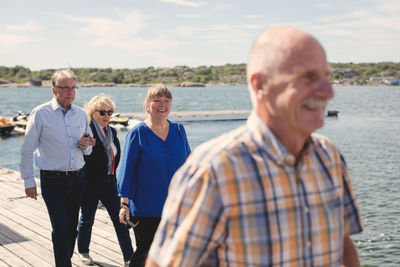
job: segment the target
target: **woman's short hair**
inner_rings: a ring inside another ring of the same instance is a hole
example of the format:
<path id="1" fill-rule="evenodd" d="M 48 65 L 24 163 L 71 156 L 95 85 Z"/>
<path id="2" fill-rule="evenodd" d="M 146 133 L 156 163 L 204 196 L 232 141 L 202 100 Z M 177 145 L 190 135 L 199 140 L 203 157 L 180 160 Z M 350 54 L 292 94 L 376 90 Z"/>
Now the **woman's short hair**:
<path id="1" fill-rule="evenodd" d="M 115 105 L 114 103 L 108 95 L 102 94 L 100 95 L 94 96 L 85 106 L 84 108 L 88 118 L 89 123 L 91 123 L 93 118 L 93 114 L 97 108 L 98 109 L 104 105 L 110 108 L 114 111 L 115 109 Z"/>
<path id="2" fill-rule="evenodd" d="M 148 89 L 146 97 L 144 101 L 144 110 L 145 108 L 146 112 L 149 112 L 148 109 L 150 103 L 154 98 L 159 97 L 165 97 L 169 99 L 170 100 L 172 100 L 172 94 L 170 90 L 163 84 L 162 83 L 158 83 L 153 85 Z"/>
<path id="3" fill-rule="evenodd" d="M 51 79 L 51 82 L 54 89 L 58 84 L 58 81 L 62 78 L 73 78 L 75 81 L 76 82 L 78 81 L 77 77 L 74 72 L 70 69 L 66 69 L 62 70 L 57 70 L 53 75 Z"/>

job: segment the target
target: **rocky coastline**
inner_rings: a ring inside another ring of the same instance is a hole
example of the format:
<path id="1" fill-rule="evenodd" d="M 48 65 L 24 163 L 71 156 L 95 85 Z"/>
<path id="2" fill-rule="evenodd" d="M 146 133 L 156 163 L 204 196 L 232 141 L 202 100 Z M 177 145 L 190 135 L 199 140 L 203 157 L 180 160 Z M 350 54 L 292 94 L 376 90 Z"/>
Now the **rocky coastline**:
<path id="1" fill-rule="evenodd" d="M 399 85 L 397 84 L 389 84 L 377 81 L 370 81 L 362 82 L 347 80 L 342 81 L 333 81 L 331 85 L 338 86 L 388 86 Z M 239 82 L 231 83 L 212 82 L 208 83 L 199 83 L 186 82 L 178 84 L 171 84 L 165 83 L 170 86 L 183 87 L 194 87 L 217 86 L 246 86 L 246 83 L 237 83 Z M 78 87 L 150 87 L 155 83 L 143 84 L 130 83 L 126 84 L 105 83 L 78 83 Z M 42 85 L 38 86 L 32 85 L 29 82 L 25 83 L 6 83 L 0 84 L 0 88 L 14 88 L 27 87 L 31 88 L 40 87 L 51 87 L 51 83 L 48 81 L 43 81 Z"/>
<path id="2" fill-rule="evenodd" d="M 78 77 L 80 87 L 148 87 L 156 83 L 163 83 L 172 86 L 184 87 L 223 86 L 237 85 L 241 86 L 246 85 L 246 64 L 228 64 L 221 66 L 202 66 L 196 67 L 178 66 L 171 68 L 156 68 L 152 67 L 137 69 L 128 69 L 72 68 Z M 369 86 L 400 85 L 400 63 L 390 62 L 383 62 L 379 63 L 331 63 L 332 68 L 331 81 L 333 85 L 346 86 Z M 32 71 L 29 69 L 21 66 L 7 67 L 0 66 L 0 87 L 51 87 L 50 80 L 55 69 L 49 69 L 37 71 Z"/>

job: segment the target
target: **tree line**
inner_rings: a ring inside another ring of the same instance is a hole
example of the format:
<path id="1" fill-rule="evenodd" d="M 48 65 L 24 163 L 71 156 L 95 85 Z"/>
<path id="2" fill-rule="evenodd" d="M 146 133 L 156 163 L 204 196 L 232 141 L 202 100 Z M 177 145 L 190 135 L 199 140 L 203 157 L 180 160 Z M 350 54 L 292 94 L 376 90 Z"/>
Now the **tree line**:
<path id="1" fill-rule="evenodd" d="M 71 68 L 76 73 L 81 84 L 122 84 L 145 85 L 160 82 L 175 85 L 184 82 L 189 82 L 207 84 L 246 84 L 246 64 L 227 64 L 222 66 L 202 66 L 196 67 L 180 66 L 176 66 L 172 68 L 154 68 L 154 67 L 130 69 L 126 68 L 121 69 L 103 68 Z M 382 62 L 378 63 L 331 63 L 332 71 L 331 81 L 337 81 L 350 80 L 359 84 L 365 83 L 372 77 L 391 77 L 395 79 L 400 79 L 400 63 L 390 62 Z M 14 83 L 21 84 L 29 82 L 32 79 L 40 79 L 44 81 L 50 80 L 55 69 L 48 69 L 36 71 L 32 71 L 28 68 L 21 66 L 10 67 L 0 66 L 0 84 Z"/>

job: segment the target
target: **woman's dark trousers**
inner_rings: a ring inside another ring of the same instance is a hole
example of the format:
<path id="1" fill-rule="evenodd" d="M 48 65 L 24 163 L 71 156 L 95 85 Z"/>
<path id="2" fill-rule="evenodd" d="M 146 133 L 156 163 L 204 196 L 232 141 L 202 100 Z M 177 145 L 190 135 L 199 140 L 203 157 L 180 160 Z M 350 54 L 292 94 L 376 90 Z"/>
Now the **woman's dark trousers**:
<path id="1" fill-rule="evenodd" d="M 136 240 L 136 250 L 132 257 L 130 261 L 130 267 L 143 267 L 145 264 L 148 252 L 152 243 L 154 236 L 160 222 L 160 218 L 156 217 L 133 217 L 139 222 L 134 229 L 135 238 Z"/>
<path id="2" fill-rule="evenodd" d="M 99 200 L 100 200 L 106 209 L 113 224 L 124 259 L 124 261 L 129 261 L 133 253 L 132 242 L 128 230 L 125 225 L 120 223 L 119 220 L 120 198 L 118 196 L 116 185 L 116 180 L 115 176 L 107 176 L 105 177 L 96 177 L 96 180 L 87 179 L 81 206 L 81 216 L 78 227 L 78 235 L 77 239 L 78 249 L 79 253 L 89 253 L 89 246 L 91 238 L 92 229 Z"/>

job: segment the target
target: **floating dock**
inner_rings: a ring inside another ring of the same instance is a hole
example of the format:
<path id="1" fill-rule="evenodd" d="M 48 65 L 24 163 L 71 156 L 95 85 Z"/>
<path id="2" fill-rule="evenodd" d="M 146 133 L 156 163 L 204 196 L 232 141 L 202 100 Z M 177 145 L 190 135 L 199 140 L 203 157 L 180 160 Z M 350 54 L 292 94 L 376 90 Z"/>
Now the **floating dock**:
<path id="1" fill-rule="evenodd" d="M 55 265 L 51 237 L 51 224 L 44 201 L 40 194 L 41 191 L 39 181 L 37 180 L 39 196 L 37 200 L 31 199 L 25 196 L 23 181 L 20 177 L 20 173 L 9 169 L 0 168 L 0 266 L 38 266 L 43 267 Z M 94 225 L 92 231 L 92 238 L 90 246 L 90 253 L 95 262 L 95 266 L 122 266 L 123 262 L 123 257 L 117 239 L 114 228 L 106 210 L 99 208 L 97 211 Z M 76 247 L 72 260 L 72 266 L 84 266 L 80 260 Z M 130 230 L 132 241 L 135 241 L 133 231 Z"/>
<path id="2" fill-rule="evenodd" d="M 197 121 L 195 122 L 204 121 L 217 121 L 240 120 L 246 120 L 252 110 L 209 110 L 207 111 L 183 111 L 171 112 L 168 118 L 169 120 L 179 122 L 190 122 Z M 121 113 L 120 116 L 123 117 L 128 117 L 131 119 L 139 120 L 140 121 L 145 119 L 148 115 L 145 113 Z"/>

